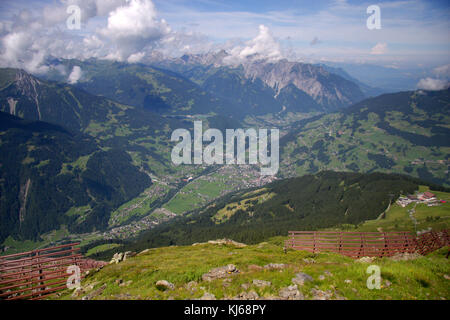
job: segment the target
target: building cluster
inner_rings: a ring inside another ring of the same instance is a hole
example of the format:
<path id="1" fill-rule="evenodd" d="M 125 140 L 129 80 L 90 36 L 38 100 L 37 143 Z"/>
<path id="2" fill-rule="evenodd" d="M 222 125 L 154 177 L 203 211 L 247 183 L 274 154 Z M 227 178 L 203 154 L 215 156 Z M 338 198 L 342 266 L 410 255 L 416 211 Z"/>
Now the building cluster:
<path id="1" fill-rule="evenodd" d="M 445 203 L 445 201 L 437 199 L 436 195 L 432 193 L 427 191 L 428 192 L 419 193 L 415 195 L 409 195 L 405 197 L 401 197 L 400 196 L 396 203 L 402 207 L 405 207 L 412 203 L 421 203 L 426 204 L 429 206 L 437 206 L 442 204 L 440 203 Z"/>

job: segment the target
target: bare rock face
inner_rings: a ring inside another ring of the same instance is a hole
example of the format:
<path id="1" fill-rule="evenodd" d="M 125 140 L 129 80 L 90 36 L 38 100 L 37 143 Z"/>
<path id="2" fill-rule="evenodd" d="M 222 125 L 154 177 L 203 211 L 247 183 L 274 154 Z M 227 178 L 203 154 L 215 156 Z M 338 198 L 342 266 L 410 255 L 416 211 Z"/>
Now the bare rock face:
<path id="1" fill-rule="evenodd" d="M 202 275 L 202 280 L 205 281 L 212 281 L 216 279 L 220 279 L 225 278 L 233 274 L 239 273 L 239 271 L 234 264 L 230 264 L 229 265 L 212 269 L 207 273 Z"/>
<path id="2" fill-rule="evenodd" d="M 319 104 L 333 108 L 337 108 L 357 102 L 363 99 L 364 95 L 360 88 L 354 83 L 334 74 L 330 73 L 322 67 L 314 65 L 289 61 L 284 59 L 276 62 L 269 62 L 262 60 L 255 61 L 244 65 L 245 73 L 246 77 L 261 79 L 264 83 L 280 92 L 284 88 L 291 84 L 305 92 L 315 100 Z"/>

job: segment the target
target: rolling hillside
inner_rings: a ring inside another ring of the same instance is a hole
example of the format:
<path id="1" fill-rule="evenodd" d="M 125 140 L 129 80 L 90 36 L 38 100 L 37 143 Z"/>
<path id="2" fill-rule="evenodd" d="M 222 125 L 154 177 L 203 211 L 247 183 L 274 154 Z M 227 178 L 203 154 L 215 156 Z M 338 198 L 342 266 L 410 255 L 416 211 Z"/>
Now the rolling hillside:
<path id="1" fill-rule="evenodd" d="M 449 166 L 450 146 L 450 99 L 448 90 L 434 92 L 420 91 L 389 94 L 363 101 L 338 113 L 326 115 L 308 122 L 304 122 L 281 139 L 282 161 L 281 167 L 282 176 L 294 176 L 326 170 L 364 172 L 380 171 L 402 173 L 412 175 L 427 181 L 450 186 Z"/>

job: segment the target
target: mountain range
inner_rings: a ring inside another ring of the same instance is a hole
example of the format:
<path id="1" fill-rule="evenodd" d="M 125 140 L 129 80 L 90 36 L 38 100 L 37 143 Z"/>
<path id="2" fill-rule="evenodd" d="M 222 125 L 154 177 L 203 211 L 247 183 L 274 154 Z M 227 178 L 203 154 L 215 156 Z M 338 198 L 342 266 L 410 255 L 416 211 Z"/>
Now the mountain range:
<path id="1" fill-rule="evenodd" d="M 36 76 L 19 69 L 0 69 L 0 146 L 1 150 L 0 203 L 0 242 L 10 236 L 26 239 L 39 239 L 40 235 L 65 225 L 72 233 L 90 232 L 109 229 L 112 215 L 127 202 L 131 206 L 119 214 L 123 224 L 129 223 L 140 209 L 139 217 L 147 217 L 177 194 L 185 194 L 190 186 L 186 177 L 203 177 L 210 180 L 215 168 L 206 166 L 173 166 L 170 156 L 174 143 L 170 141 L 171 132 L 178 128 L 192 129 L 195 118 L 205 121 L 205 127 L 221 129 L 260 126 L 278 127 L 282 130 L 280 178 L 292 178 L 328 170 L 372 173 L 378 171 L 407 174 L 441 185 L 449 186 L 449 91 L 410 91 L 365 98 L 378 93 L 379 89 L 368 86 L 338 68 L 282 60 L 275 62 L 256 57 L 237 65 L 227 63 L 228 52 L 222 51 L 214 54 L 200 55 L 186 55 L 176 59 L 155 60 L 153 65 L 131 64 L 92 59 L 84 61 L 55 59 L 48 63 L 62 65 L 68 72 L 78 65 L 83 74 L 76 83 L 67 84 L 67 74 L 54 70 L 46 75 Z M 138 204 L 155 190 L 154 202 L 144 210 Z M 216 193 L 209 191 L 213 199 L 235 190 L 240 186 L 227 187 Z M 194 201 L 183 205 L 197 211 L 204 202 Z"/>

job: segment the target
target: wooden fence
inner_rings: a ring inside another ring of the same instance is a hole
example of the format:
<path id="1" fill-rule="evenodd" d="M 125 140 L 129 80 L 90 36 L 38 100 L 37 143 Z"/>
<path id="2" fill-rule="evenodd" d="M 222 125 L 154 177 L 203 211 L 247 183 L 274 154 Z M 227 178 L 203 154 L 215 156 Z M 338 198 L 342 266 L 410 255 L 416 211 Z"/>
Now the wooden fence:
<path id="1" fill-rule="evenodd" d="M 25 299 L 36 300 L 45 298 L 68 287 L 66 283 L 71 274 L 67 273 L 67 267 L 73 265 L 79 266 L 82 272 L 105 264 L 88 259 L 84 259 L 82 255 L 77 252 L 81 249 L 77 247 L 80 243 L 73 243 L 49 248 L 8 255 L 4 256 L 0 256 L 0 299 L 10 300 Z"/>
<path id="2" fill-rule="evenodd" d="M 328 251 L 345 255 L 354 258 L 358 258 L 366 256 L 377 257 L 392 256 L 399 253 L 416 253 L 425 254 L 450 244 L 448 229 L 440 232 L 428 232 L 418 237 L 409 232 L 345 232 L 311 231 L 289 231 L 289 239 L 285 244 L 285 248 L 290 248 L 298 250 L 306 250 L 314 253 Z"/>

